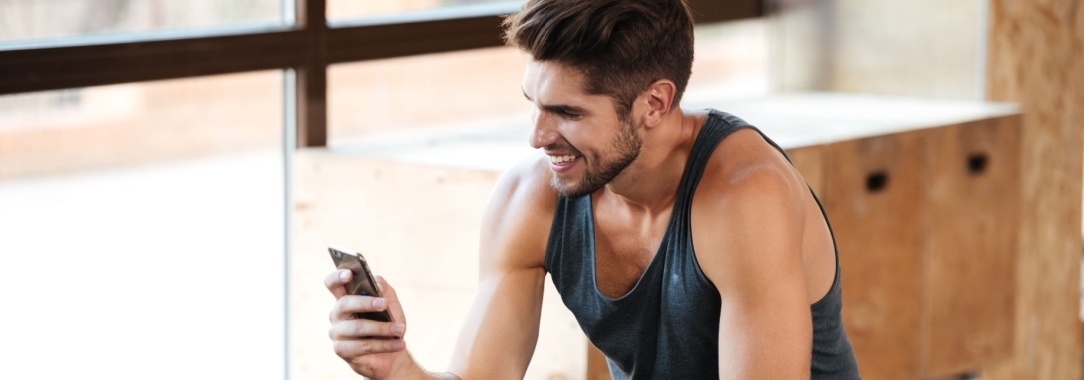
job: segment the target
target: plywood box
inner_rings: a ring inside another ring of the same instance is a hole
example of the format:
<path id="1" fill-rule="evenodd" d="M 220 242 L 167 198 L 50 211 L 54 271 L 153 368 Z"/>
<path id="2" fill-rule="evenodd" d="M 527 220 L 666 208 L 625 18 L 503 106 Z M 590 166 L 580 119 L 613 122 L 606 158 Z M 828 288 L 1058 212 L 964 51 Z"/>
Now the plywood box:
<path id="1" fill-rule="evenodd" d="M 1019 116 L 1001 116 L 965 123 L 826 145 L 829 158 L 826 201 L 835 229 L 844 276 L 844 320 L 865 376 L 881 379 L 939 378 L 977 372 L 987 364 L 1010 358 L 1013 347 L 1015 269 L 1021 188 L 1019 168 Z"/>
<path id="2" fill-rule="evenodd" d="M 923 319 L 926 324 L 922 344 L 923 374 L 931 376 L 966 373 L 1011 356 L 1013 348 L 1017 250 L 1019 233 L 1022 183 L 1020 173 L 1021 117 L 1011 116 L 940 128 L 928 132 L 927 149 L 928 179 L 926 222 L 927 245 L 925 258 Z"/>
<path id="3" fill-rule="evenodd" d="M 843 274 L 841 278 L 843 289 L 843 319 L 857 357 L 863 376 L 873 379 L 918 379 L 919 359 L 919 342 L 917 332 L 921 330 L 921 305 L 924 240 L 923 213 L 926 208 L 924 164 L 924 135 L 920 132 L 904 133 L 836 143 L 827 147 L 827 166 L 825 207 L 834 228 Z"/>

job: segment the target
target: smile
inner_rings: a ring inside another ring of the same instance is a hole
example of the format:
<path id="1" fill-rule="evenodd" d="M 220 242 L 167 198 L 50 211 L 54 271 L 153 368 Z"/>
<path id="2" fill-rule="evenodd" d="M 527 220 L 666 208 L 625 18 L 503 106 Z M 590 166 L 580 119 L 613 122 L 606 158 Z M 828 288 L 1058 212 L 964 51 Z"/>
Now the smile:
<path id="1" fill-rule="evenodd" d="M 574 155 L 550 155 L 549 158 L 551 163 L 557 165 L 562 165 L 569 164 L 576 160 L 580 156 Z"/>

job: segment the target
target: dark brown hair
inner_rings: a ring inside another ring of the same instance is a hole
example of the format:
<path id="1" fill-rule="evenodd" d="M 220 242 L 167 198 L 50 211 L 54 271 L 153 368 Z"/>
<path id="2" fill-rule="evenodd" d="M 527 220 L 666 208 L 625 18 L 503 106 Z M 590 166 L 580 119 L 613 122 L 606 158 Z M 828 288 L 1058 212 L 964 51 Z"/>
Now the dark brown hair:
<path id="1" fill-rule="evenodd" d="M 673 104 L 678 105 L 690 77 L 693 58 L 693 24 L 690 11 L 684 0 L 528 0 L 519 12 L 505 19 L 506 42 L 527 52 L 537 61 L 553 61 L 570 66 L 584 73 L 587 78 L 586 91 L 591 94 L 611 96 L 619 116 L 626 118 L 630 115 L 632 102 L 652 83 L 660 79 L 669 79 L 675 83 L 676 91 Z"/>

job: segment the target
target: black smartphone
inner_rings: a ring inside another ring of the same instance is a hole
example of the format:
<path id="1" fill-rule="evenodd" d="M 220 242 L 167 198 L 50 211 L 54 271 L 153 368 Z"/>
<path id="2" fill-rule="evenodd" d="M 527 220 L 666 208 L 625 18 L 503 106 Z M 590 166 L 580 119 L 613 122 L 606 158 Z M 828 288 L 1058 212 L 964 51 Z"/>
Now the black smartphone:
<path id="1" fill-rule="evenodd" d="M 357 252 L 334 246 L 329 246 L 328 249 L 333 261 L 338 269 L 349 269 L 352 273 L 352 278 L 350 283 L 346 287 L 347 294 L 375 297 L 382 297 L 375 280 L 363 256 Z M 388 309 L 378 312 L 374 312 L 358 313 L 356 317 L 360 318 L 392 323 L 393 319 Z"/>

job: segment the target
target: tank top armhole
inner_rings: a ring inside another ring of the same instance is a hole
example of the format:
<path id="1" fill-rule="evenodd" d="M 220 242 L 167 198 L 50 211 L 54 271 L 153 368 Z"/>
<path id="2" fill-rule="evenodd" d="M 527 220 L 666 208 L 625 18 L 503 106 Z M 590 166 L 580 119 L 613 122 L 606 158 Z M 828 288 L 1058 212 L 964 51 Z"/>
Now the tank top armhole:
<path id="1" fill-rule="evenodd" d="M 700 133 L 705 136 L 705 131 L 718 128 L 712 131 L 713 136 L 708 136 L 712 141 L 702 141 L 699 135 L 693 149 L 701 151 L 691 156 L 698 162 L 690 162 L 690 168 L 686 169 L 686 176 L 694 172 L 696 177 L 690 184 L 686 184 L 685 178 L 682 180 L 685 192 L 684 197 L 686 203 L 683 211 L 687 218 L 691 221 L 693 199 L 701 177 L 710 159 L 715 153 L 721 143 L 733 133 L 746 128 L 756 128 L 744 121 L 727 113 L 712 109 L 708 109 L 708 116 Z M 692 270 L 699 284 L 719 297 L 718 288 L 703 270 L 694 244 L 690 223 L 689 237 L 686 243 L 692 266 Z M 700 166 L 694 169 L 694 165 Z"/>
<path id="2" fill-rule="evenodd" d="M 841 267 L 839 261 L 839 255 L 833 228 L 832 227 L 822 203 L 807 181 L 803 178 L 805 183 L 816 203 L 821 213 L 822 218 L 825 222 L 829 230 L 834 252 L 835 270 L 833 282 L 828 291 L 819 299 L 810 305 L 811 310 L 819 310 L 823 305 L 829 303 L 825 301 L 831 298 L 833 294 L 839 291 L 841 276 Z M 761 138 L 778 151 L 793 168 L 793 163 L 786 151 L 755 126 L 746 124 L 733 129 L 735 131 L 747 128 L 756 131 Z M 700 271 L 702 277 L 707 277 Z M 699 263 L 697 265 L 699 270 Z"/>
<path id="3" fill-rule="evenodd" d="M 555 276 L 554 266 L 561 261 L 558 252 L 560 243 L 559 240 L 563 233 L 563 224 L 566 217 L 568 199 L 558 196 L 555 206 L 554 215 L 551 222 L 550 233 L 547 239 L 543 264 L 543 270 L 551 275 L 551 277 Z M 551 279 L 557 284 L 557 278 Z"/>
<path id="4" fill-rule="evenodd" d="M 807 187 L 817 204 L 823 219 L 829 231 L 833 247 L 835 266 L 835 270 L 833 282 L 828 291 L 818 300 L 811 305 L 811 310 L 819 310 L 823 305 L 829 303 L 825 301 L 832 298 L 833 294 L 840 292 L 841 282 L 841 266 L 839 260 L 839 252 L 833 228 L 821 201 L 807 181 Z"/>
<path id="5" fill-rule="evenodd" d="M 719 295 L 717 286 L 714 283 L 704 272 L 699 262 L 695 248 L 693 248 L 691 243 L 688 251 L 691 253 L 691 258 L 695 273 L 698 283 L 706 289 L 709 290 L 718 296 Z"/>

